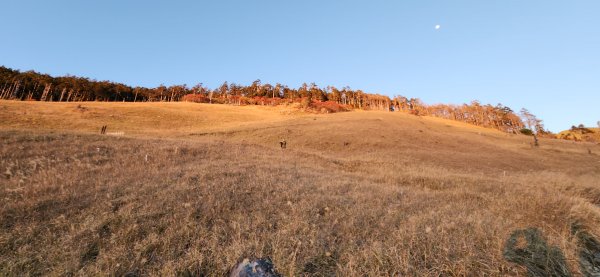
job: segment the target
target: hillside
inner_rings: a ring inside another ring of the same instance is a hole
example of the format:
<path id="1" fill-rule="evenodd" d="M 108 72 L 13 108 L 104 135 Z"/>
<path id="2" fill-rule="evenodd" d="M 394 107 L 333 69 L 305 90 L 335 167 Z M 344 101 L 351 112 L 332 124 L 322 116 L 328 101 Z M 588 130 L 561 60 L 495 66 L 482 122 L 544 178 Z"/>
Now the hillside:
<path id="1" fill-rule="evenodd" d="M 507 240 L 517 230 L 537 228 L 548 245 L 558 247 L 567 268 L 576 275 L 592 268 L 579 265 L 587 259 L 581 249 L 592 252 L 600 235 L 600 144 L 540 138 L 540 147 L 532 147 L 532 138 L 438 118 L 380 111 L 356 111 L 332 114 L 310 114 L 282 107 L 212 105 L 191 103 L 112 103 L 96 102 L 64 103 L 0 101 L 0 172 L 5 177 L 0 194 L 5 203 L 0 209 L 0 275 L 90 275 L 107 274 L 223 276 L 241 257 L 270 257 L 282 275 L 402 276 L 523 276 L 527 269 L 506 259 Z M 98 134 L 102 125 L 108 126 L 108 135 Z M 281 149 L 278 142 L 285 138 L 288 148 Z M 562 263 L 554 250 L 553 263 Z"/>
<path id="2" fill-rule="evenodd" d="M 155 88 L 139 87 L 131 87 L 124 84 L 107 81 L 98 81 L 84 77 L 68 76 L 55 77 L 33 71 L 24 72 L 0 66 L 0 100 L 40 101 L 45 102 L 88 102 L 92 101 L 109 102 L 188 102 L 218 104 L 227 104 L 239 106 L 251 105 L 293 107 L 297 110 L 308 111 L 315 113 L 332 113 L 353 110 L 367 110 L 396 111 L 419 115 L 434 116 L 459 121 L 512 133 L 518 133 L 525 125 L 520 117 L 511 108 L 498 103 L 497 105 L 483 104 L 475 100 L 469 104 L 453 105 L 442 104 L 428 105 L 417 98 L 408 98 L 397 94 L 393 99 L 387 96 L 352 89 L 346 86 L 341 89 L 332 86 L 320 87 L 314 83 L 304 83 L 297 88 L 291 88 L 285 85 L 264 83 L 257 79 L 249 85 L 243 85 L 225 82 L 217 88 L 209 89 L 200 83 L 190 88 L 186 85 L 172 85 L 168 87 L 161 85 Z M 520 112 L 529 122 L 535 122 L 535 129 L 544 130 L 542 122 L 525 109 Z"/>
<path id="3" fill-rule="evenodd" d="M 562 131 L 556 135 L 557 138 L 562 139 L 568 140 L 579 141 L 593 142 L 600 143 L 600 128 L 580 128 L 576 127 L 569 130 Z"/>

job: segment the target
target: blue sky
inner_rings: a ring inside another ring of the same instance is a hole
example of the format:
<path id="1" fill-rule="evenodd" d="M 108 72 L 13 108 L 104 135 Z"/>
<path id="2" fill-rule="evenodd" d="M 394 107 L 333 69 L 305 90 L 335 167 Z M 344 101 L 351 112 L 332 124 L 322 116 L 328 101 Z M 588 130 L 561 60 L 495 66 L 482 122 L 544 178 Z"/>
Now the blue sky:
<path id="1" fill-rule="evenodd" d="M 369 92 L 420 98 L 427 103 L 464 103 L 476 99 L 484 103 L 502 103 L 516 110 L 525 107 L 544 120 L 549 130 L 558 131 L 580 123 L 594 127 L 600 116 L 600 0 L 567 1 L 508 0 L 498 1 L 465 0 L 373 1 L 265 1 L 261 0 L 181 1 L 143 1 L 105 0 L 101 1 L 57 0 L 53 1 L 1 0 L 0 64 L 20 70 L 33 70 L 54 75 L 69 74 L 145 86 L 203 83 L 213 89 L 225 81 L 248 84 L 255 79 L 297 87 L 303 82 L 342 87 L 346 85 Z"/>

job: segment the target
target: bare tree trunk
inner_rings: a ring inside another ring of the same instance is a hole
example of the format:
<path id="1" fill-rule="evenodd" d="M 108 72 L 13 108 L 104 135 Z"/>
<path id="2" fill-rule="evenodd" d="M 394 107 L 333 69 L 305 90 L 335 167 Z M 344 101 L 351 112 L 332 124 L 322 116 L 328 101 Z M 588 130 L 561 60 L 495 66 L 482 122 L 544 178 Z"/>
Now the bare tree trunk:
<path id="1" fill-rule="evenodd" d="M 34 85 L 33 91 L 30 91 L 26 99 L 27 100 L 31 100 L 32 97 L 34 92 L 36 91 L 39 85 L 40 84 L 36 82 L 35 87 Z"/>
<path id="2" fill-rule="evenodd" d="M 6 87 L 7 85 L 7 83 L 5 83 L 3 87 L 1 92 L 0 93 L 0 99 L 5 99 L 5 95 L 7 92 L 8 91 Z"/>
<path id="3" fill-rule="evenodd" d="M 66 90 L 66 88 L 63 88 L 63 89 L 60 96 L 59 101 L 60 102 L 62 102 L 64 94 L 65 94 Z"/>
<path id="4" fill-rule="evenodd" d="M 51 84 L 45 84 L 45 86 L 44 90 L 40 99 L 40 101 L 46 101 L 46 99 L 48 95 L 51 88 Z"/>
<path id="5" fill-rule="evenodd" d="M 4 93 L 3 94 L 2 99 L 9 99 L 10 93 L 12 92 L 13 84 L 9 84 L 11 85 L 8 85 L 8 88 L 6 88 Z"/>
<path id="6" fill-rule="evenodd" d="M 5 82 L 1 91 L 0 92 L 0 99 L 4 99 L 4 95 L 6 90 L 7 83 Z"/>
<path id="7" fill-rule="evenodd" d="M 6 94 L 6 99 L 10 99 L 13 92 L 16 84 L 14 80 L 13 83 L 11 83 Z"/>
<path id="8" fill-rule="evenodd" d="M 17 97 L 19 89 L 20 89 L 21 82 L 19 81 L 17 81 L 17 83 L 13 92 L 11 98 L 14 99 Z"/>

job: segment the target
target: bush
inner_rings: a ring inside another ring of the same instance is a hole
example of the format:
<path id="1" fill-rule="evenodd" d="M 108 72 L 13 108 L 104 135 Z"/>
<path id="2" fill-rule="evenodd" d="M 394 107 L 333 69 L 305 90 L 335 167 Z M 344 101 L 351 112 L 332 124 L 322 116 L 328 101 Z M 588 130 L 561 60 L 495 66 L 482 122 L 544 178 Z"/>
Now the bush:
<path id="1" fill-rule="evenodd" d="M 349 108 L 346 106 L 338 103 L 334 101 L 315 101 L 310 104 L 311 108 L 322 113 L 333 113 L 340 112 L 349 111 Z"/>
<path id="2" fill-rule="evenodd" d="M 311 103 L 311 99 L 307 97 L 303 97 L 300 102 L 303 109 L 304 108 L 306 109 L 310 107 Z"/>
<path id="3" fill-rule="evenodd" d="M 526 135 L 531 136 L 533 135 L 533 131 L 532 130 L 527 128 L 524 128 L 520 130 L 520 133 Z"/>
<path id="4" fill-rule="evenodd" d="M 200 103 L 208 103 L 209 101 L 209 100 L 205 95 L 201 94 L 188 94 L 183 96 L 182 101 Z"/>
<path id="5" fill-rule="evenodd" d="M 411 110 L 410 109 L 409 114 L 418 116 L 420 115 L 419 110 L 413 110 L 415 109 Z"/>
<path id="6" fill-rule="evenodd" d="M 280 104 L 283 100 L 284 99 L 278 98 L 267 97 L 261 96 L 255 96 L 257 97 L 253 97 L 251 102 L 255 104 L 256 105 L 264 105 L 275 106 Z"/>

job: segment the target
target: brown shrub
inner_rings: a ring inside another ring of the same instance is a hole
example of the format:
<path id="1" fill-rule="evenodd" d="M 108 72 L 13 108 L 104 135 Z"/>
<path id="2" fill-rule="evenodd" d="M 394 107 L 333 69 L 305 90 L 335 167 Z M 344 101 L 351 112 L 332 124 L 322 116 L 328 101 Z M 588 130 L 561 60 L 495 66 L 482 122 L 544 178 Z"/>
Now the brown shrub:
<path id="1" fill-rule="evenodd" d="M 340 104 L 334 101 L 314 101 L 310 104 L 310 108 L 321 113 L 332 113 L 349 111 L 350 109 L 348 106 Z"/>
<path id="2" fill-rule="evenodd" d="M 182 101 L 186 102 L 205 103 L 209 103 L 209 99 L 206 95 L 202 94 L 187 94 L 182 97 Z"/>

